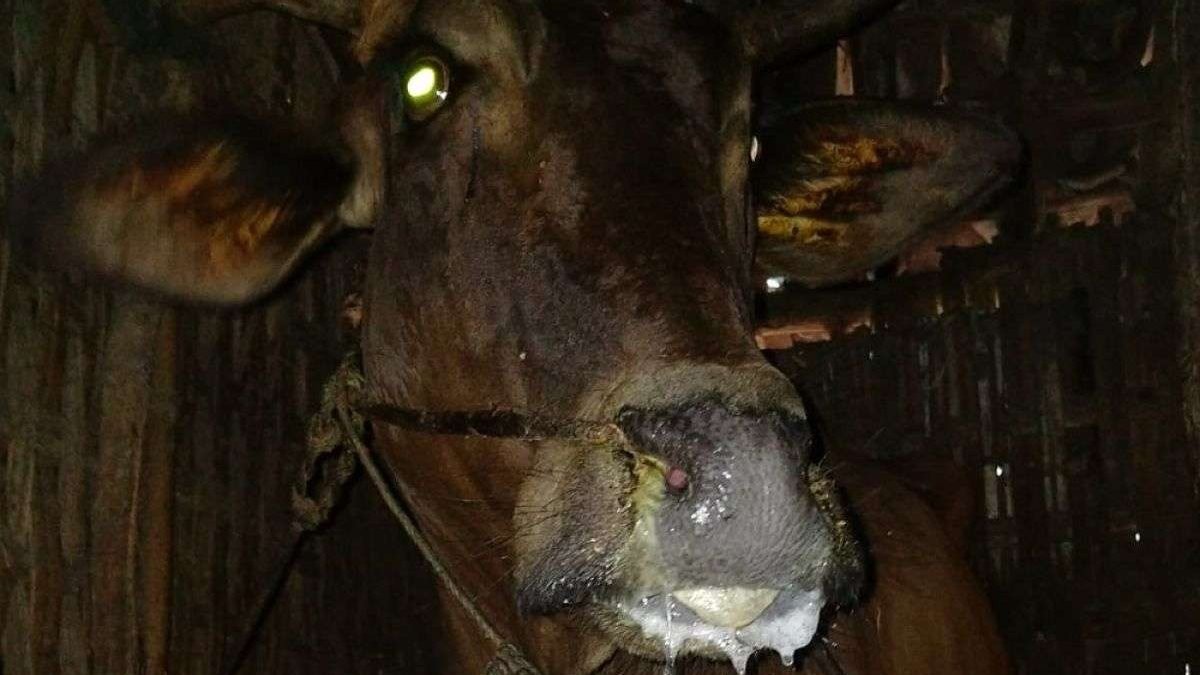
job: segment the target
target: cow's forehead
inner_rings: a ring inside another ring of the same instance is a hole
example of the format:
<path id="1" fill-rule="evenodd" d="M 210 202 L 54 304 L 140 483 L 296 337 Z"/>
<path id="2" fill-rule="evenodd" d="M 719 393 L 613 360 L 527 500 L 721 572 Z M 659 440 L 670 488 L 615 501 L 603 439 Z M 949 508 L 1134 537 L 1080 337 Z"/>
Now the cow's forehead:
<path id="1" fill-rule="evenodd" d="M 528 78 L 537 72 L 547 52 L 563 54 L 582 64 L 604 62 L 632 66 L 663 75 L 716 70 L 720 65 L 729 32 L 721 22 L 697 5 L 677 0 L 638 0 L 634 1 L 592 0 L 443 0 L 421 4 L 407 33 L 418 40 L 429 39 L 447 47 L 466 62 L 491 70 L 498 76 Z"/>

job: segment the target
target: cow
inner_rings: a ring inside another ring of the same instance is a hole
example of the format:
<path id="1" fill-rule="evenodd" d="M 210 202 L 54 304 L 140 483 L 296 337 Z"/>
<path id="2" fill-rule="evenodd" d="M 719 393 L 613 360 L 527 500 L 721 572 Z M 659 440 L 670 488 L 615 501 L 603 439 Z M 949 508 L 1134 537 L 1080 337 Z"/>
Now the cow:
<path id="1" fill-rule="evenodd" d="M 543 673 L 657 673 L 670 661 L 687 673 L 744 672 L 752 655 L 759 673 L 1004 673 L 1008 667 L 981 591 L 964 564 L 955 531 L 913 486 L 874 465 L 815 454 L 813 423 L 795 387 L 763 358 L 752 337 L 755 268 L 816 287 L 838 284 L 887 261 L 921 233 L 978 204 L 1004 184 L 1018 162 L 1018 142 L 1003 126 L 968 112 L 851 99 L 778 107 L 756 96 L 755 73 L 813 51 L 893 5 L 895 0 L 779 0 L 751 3 L 662 0 L 362 0 L 187 4 L 179 13 L 202 20 L 257 7 L 277 9 L 350 32 L 362 73 L 346 90 L 337 128 L 321 133 L 285 133 L 276 122 L 210 114 L 151 122 L 49 166 L 12 202 L 7 233 L 17 254 L 121 282 L 174 302 L 224 306 L 253 302 L 274 290 L 314 251 L 347 228 L 373 228 L 364 292 L 361 350 L 369 395 L 384 404 L 420 411 L 514 410 L 617 425 L 634 452 L 612 451 L 563 440 L 477 439 L 374 424 L 373 441 L 435 551 L 490 623 Z M 444 607 L 446 672 L 485 672 L 496 656 L 463 606 L 448 597 Z"/>

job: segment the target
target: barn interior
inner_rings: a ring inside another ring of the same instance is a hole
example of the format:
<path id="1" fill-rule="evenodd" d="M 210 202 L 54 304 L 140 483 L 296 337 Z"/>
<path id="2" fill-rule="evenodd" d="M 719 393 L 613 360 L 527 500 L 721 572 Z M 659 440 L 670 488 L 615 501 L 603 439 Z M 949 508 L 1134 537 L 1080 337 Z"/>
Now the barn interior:
<path id="1" fill-rule="evenodd" d="M 949 462 L 970 489 L 973 517 L 965 552 L 993 605 L 1016 674 L 1025 675 L 1189 674 L 1200 669 L 1200 265 L 1200 6 L 1180 0 L 907 0 L 896 11 L 804 61 L 769 73 L 759 86 L 795 102 L 845 95 L 949 103 L 984 109 L 1018 129 L 1027 149 L 1022 175 L 1006 194 L 944 228 L 862 279 L 817 292 L 780 276 L 757 277 L 758 342 L 772 361 L 801 387 L 818 413 L 826 446 L 894 463 Z M 22 264 L 0 239 L 0 673 L 215 673 L 245 644 L 242 673 L 425 673 L 438 647 L 437 604 L 428 567 L 363 478 L 355 479 L 330 524 L 306 542 L 275 596 L 264 595 L 293 551 L 291 493 L 322 386 L 355 342 L 367 236 L 348 236 L 266 301 L 231 312 L 173 307 L 79 277 L 60 278 Z M 298 19 L 260 11 L 191 24 L 165 19 L 162 4 L 113 0 L 0 0 L 0 203 L 50 155 L 152 115 L 230 104 L 312 125 L 322 124 L 352 60 L 344 34 Z M 272 610 L 256 625 L 257 608 L 269 597 Z"/>

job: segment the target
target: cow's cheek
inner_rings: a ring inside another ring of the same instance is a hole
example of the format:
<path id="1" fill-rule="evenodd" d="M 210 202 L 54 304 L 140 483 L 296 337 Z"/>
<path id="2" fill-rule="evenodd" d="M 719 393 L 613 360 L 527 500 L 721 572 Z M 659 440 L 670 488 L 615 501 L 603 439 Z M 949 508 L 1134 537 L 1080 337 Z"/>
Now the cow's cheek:
<path id="1" fill-rule="evenodd" d="M 623 454 L 611 449 L 589 445 L 545 443 L 538 450 L 530 472 L 521 487 L 514 512 L 514 548 L 519 579 L 531 574 L 571 576 L 587 569 L 587 579 L 572 580 L 587 585 L 603 575 L 605 583 L 594 586 L 596 593 L 610 593 L 638 576 L 638 571 L 626 567 L 626 556 L 634 524 L 632 497 L 635 491 L 635 476 Z"/>

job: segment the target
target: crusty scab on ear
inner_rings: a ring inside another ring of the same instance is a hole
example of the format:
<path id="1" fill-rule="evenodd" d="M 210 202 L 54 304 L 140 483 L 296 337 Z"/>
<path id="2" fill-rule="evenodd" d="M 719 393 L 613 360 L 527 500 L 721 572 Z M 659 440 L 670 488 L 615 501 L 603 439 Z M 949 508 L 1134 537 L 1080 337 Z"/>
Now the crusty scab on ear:
<path id="1" fill-rule="evenodd" d="M 868 100 L 840 99 L 831 101 L 807 103 L 771 116 L 759 131 L 762 155 L 754 166 L 753 179 L 757 202 L 758 233 L 757 264 L 766 273 L 779 274 L 814 287 L 846 282 L 893 257 L 908 244 L 973 209 L 981 207 L 1013 179 L 1021 158 L 1021 141 L 1004 124 L 968 111 Z"/>
<path id="2" fill-rule="evenodd" d="M 304 256 L 339 229 L 336 213 L 352 182 L 354 170 L 345 152 L 302 141 L 263 124 L 228 117 L 215 120 L 192 119 L 163 121 L 101 142 L 85 153 L 59 160 L 17 193 L 9 210 L 9 229 L 19 254 L 30 254 L 51 265 L 74 268 L 130 284 L 184 302 L 236 304 L 254 300 L 273 289 Z"/>

